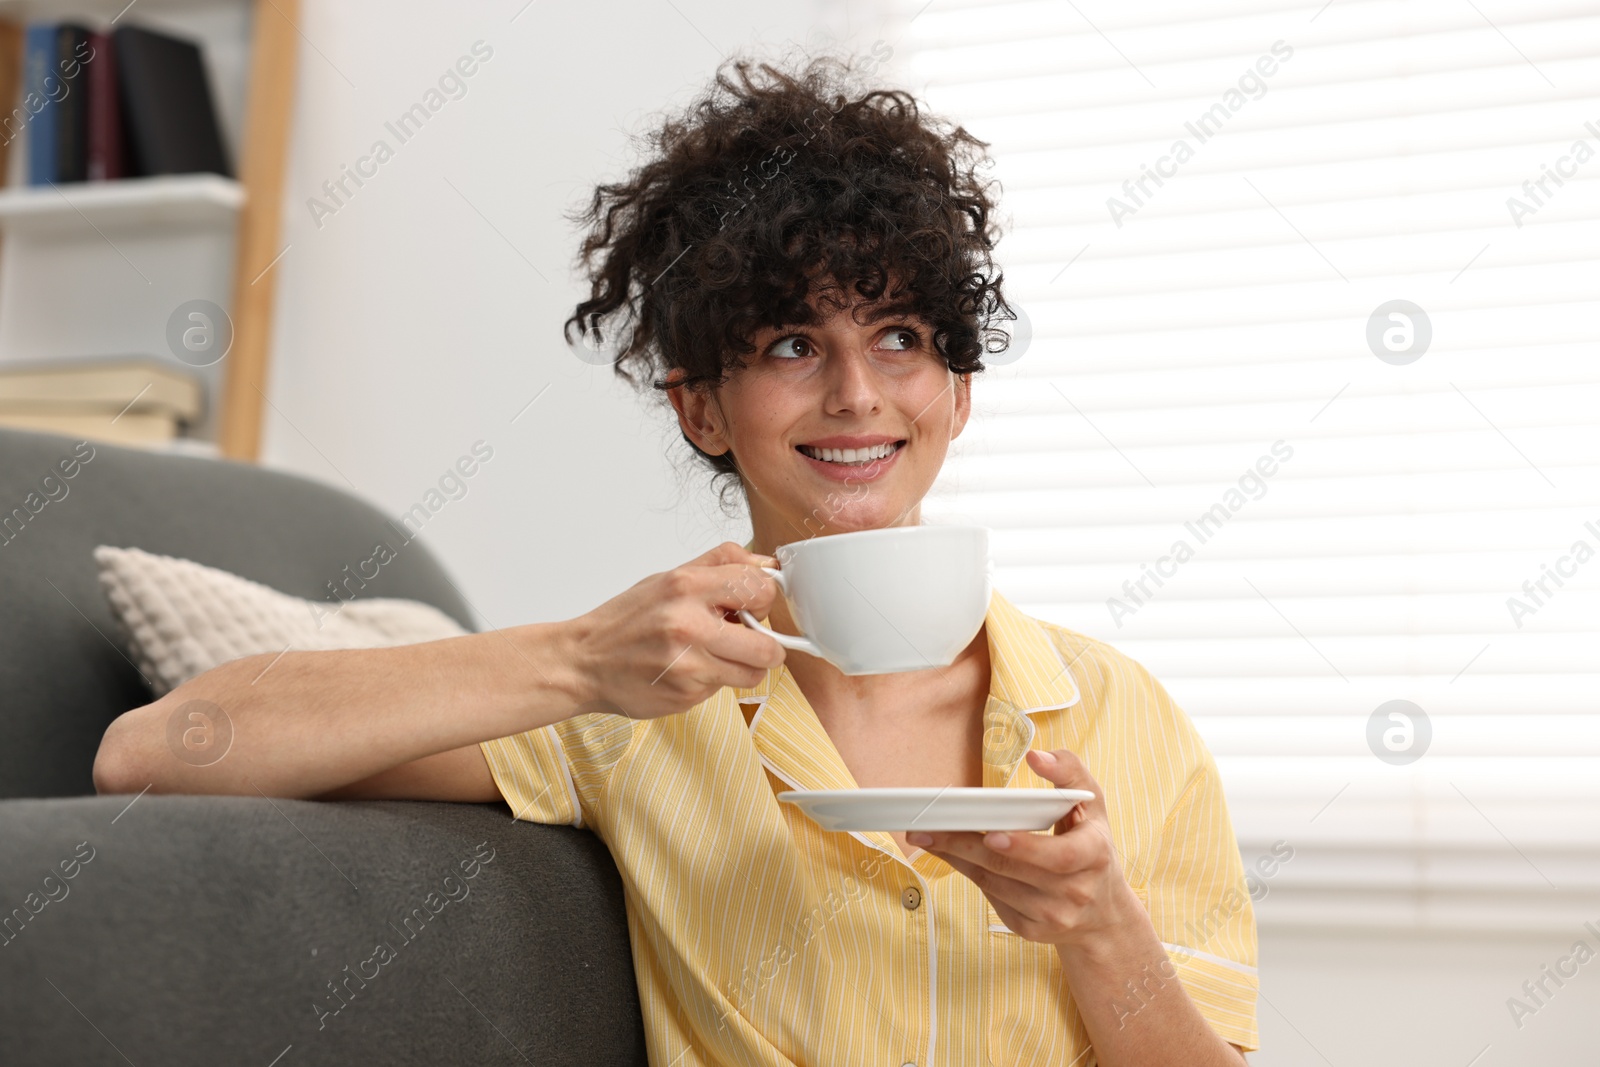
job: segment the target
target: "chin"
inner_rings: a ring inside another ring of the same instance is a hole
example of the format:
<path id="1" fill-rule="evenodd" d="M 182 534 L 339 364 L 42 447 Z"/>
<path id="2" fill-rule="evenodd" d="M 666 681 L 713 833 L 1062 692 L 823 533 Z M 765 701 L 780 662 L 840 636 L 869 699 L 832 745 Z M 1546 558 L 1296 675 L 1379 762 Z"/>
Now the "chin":
<path id="1" fill-rule="evenodd" d="M 863 502 L 837 499 L 817 501 L 808 512 L 804 512 L 796 527 L 805 531 L 805 537 L 813 537 L 914 524 L 912 516 L 918 514 L 920 501 L 901 501 L 894 505 L 878 506 L 878 501 L 872 501 L 870 507 L 860 507 Z"/>

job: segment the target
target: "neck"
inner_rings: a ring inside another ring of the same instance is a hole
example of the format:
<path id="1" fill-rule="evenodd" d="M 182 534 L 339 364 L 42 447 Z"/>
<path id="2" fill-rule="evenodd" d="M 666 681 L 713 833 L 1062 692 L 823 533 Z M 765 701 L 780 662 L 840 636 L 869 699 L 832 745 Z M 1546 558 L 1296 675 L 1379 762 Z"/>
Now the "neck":
<path id="1" fill-rule="evenodd" d="M 983 718 L 991 684 L 991 670 L 986 637 L 982 631 L 954 663 L 944 668 L 866 676 L 844 676 L 828 663 L 803 654 L 788 653 L 785 664 L 818 721 L 832 741 L 858 785 L 984 785 Z"/>
<path id="2" fill-rule="evenodd" d="M 941 694 L 948 690 L 958 693 L 977 685 L 986 693 L 990 669 L 986 624 L 951 665 L 918 671 L 865 675 L 846 675 L 826 660 L 804 653 L 791 650 L 786 653 L 784 664 L 814 708 L 846 706 L 857 707 L 879 705 L 889 712 L 905 701 L 893 699 L 928 687 Z M 796 636 L 799 631 L 781 595 L 774 604 L 766 620 L 775 631 Z"/>
<path id="3" fill-rule="evenodd" d="M 869 529 L 922 525 L 920 501 L 891 521 L 865 517 L 856 521 L 842 509 L 830 514 L 826 500 L 806 516 L 792 517 L 779 514 L 763 507 L 751 506 L 752 530 L 751 550 L 759 554 L 773 556 L 777 547 L 818 537 Z"/>

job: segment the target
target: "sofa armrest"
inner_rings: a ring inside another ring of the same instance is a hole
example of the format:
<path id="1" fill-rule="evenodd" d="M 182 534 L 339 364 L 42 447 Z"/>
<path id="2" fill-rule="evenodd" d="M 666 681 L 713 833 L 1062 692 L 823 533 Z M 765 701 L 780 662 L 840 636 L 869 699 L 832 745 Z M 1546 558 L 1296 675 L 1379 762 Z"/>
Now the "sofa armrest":
<path id="1" fill-rule="evenodd" d="M 604 844 L 586 831 L 514 821 L 505 805 L 382 801 L 327 801 L 150 795 L 0 801 L 0 1063 L 320 1064 L 644 1064 L 644 1043 L 620 880 Z"/>

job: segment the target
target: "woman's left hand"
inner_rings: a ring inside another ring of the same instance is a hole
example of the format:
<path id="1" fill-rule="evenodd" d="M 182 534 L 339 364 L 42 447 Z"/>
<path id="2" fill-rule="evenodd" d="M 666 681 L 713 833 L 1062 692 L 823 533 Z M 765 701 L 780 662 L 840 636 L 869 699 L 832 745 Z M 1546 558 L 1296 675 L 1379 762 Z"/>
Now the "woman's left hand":
<path id="1" fill-rule="evenodd" d="M 1120 927 L 1141 905 L 1125 879 L 1113 845 L 1105 802 L 1100 787 L 1076 754 L 1064 749 L 1052 753 L 1031 749 L 1026 756 L 1033 771 L 1057 787 L 1086 789 L 1096 794 L 1093 800 L 1080 802 L 1054 826 L 1051 835 L 1029 832 L 908 832 L 906 840 L 938 856 L 979 886 L 1007 927 L 1028 940 L 1062 946 L 1097 938 Z"/>

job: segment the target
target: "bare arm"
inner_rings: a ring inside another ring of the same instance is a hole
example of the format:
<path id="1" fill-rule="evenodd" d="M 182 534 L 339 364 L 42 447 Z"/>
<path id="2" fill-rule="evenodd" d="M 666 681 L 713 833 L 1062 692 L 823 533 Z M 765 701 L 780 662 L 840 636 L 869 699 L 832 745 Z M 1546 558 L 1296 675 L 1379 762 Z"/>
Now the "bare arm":
<path id="1" fill-rule="evenodd" d="M 317 800 L 389 799 L 436 800 L 469 803 L 491 802 L 502 798 L 480 744 L 474 744 L 423 757 L 316 796 Z"/>
<path id="2" fill-rule="evenodd" d="M 193 679 L 152 703 L 122 714 L 105 732 L 94 765 L 94 786 L 101 793 L 164 792 L 342 799 L 361 797 L 487 801 L 500 796 L 477 744 L 549 725 L 585 711 L 605 710 L 645 719 L 683 712 L 725 685 L 752 686 L 783 659 L 783 649 L 770 636 L 727 621 L 727 612 L 741 606 L 764 618 L 777 594 L 776 583 L 758 569 L 775 562 L 728 542 L 681 566 L 649 577 L 579 618 L 392 648 L 257 655 L 224 664 Z M 178 740 L 195 710 L 232 728 L 225 754 L 199 758 Z"/>
<path id="3" fill-rule="evenodd" d="M 472 764 L 478 742 L 544 726 L 570 716 L 583 700 L 560 623 L 536 625 L 395 648 L 283 653 L 245 657 L 204 673 L 151 704 L 126 712 L 108 727 L 95 761 L 94 780 L 99 792 L 136 792 L 148 786 L 155 792 L 311 797 L 328 795 L 409 797 L 416 799 L 491 800 L 499 796 L 480 754 Z M 189 710 L 231 725 L 232 739 L 221 758 L 202 767 L 175 736 L 190 724 Z"/>

